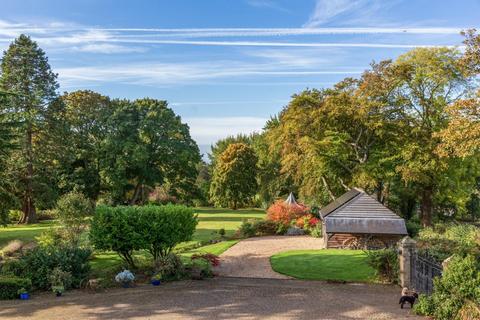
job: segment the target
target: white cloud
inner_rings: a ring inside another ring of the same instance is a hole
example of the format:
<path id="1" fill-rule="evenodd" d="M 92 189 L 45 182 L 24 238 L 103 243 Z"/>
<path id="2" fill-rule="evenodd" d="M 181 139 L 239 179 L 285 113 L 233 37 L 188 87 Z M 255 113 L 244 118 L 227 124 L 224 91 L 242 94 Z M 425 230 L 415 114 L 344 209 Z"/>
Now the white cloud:
<path id="1" fill-rule="evenodd" d="M 131 47 L 111 44 L 105 43 L 96 43 L 92 44 L 88 44 L 81 46 L 76 46 L 71 48 L 72 51 L 84 52 L 93 53 L 112 54 L 119 53 L 145 52 L 147 48 L 135 47 Z"/>
<path id="2" fill-rule="evenodd" d="M 384 24 L 383 13 L 399 2 L 401 0 L 317 0 L 315 7 L 307 22 L 303 26 L 309 28 L 317 27 L 335 20 L 337 24 L 344 25 L 358 24 L 363 25 L 375 25 Z"/>
<path id="3" fill-rule="evenodd" d="M 111 39 L 112 42 L 127 43 L 137 43 L 158 44 L 181 45 L 215 46 L 234 46 L 241 47 L 245 46 L 256 47 L 328 47 L 347 47 L 378 48 L 404 48 L 427 47 L 435 47 L 440 45 L 426 44 L 399 44 L 377 43 L 344 43 L 340 42 L 330 43 L 306 42 L 273 42 L 251 41 L 202 41 L 180 40 L 159 40 L 151 39 L 147 40 L 143 39 Z"/>
<path id="4" fill-rule="evenodd" d="M 218 140 L 230 135 L 234 135 L 242 133 L 247 134 L 255 132 L 260 132 L 264 126 L 267 120 L 266 118 L 256 117 L 208 117 L 204 118 L 196 117 L 186 117 L 181 120 L 185 122 L 190 126 L 190 132 L 193 138 L 196 140 L 198 144 L 205 145 L 214 143 Z"/>
<path id="5" fill-rule="evenodd" d="M 290 12 L 289 10 L 284 7 L 280 5 L 275 1 L 271 0 L 247 0 L 247 4 L 249 4 L 251 6 L 259 8 L 264 8 L 273 9 L 279 11 L 286 12 Z"/>
<path id="6" fill-rule="evenodd" d="M 352 74 L 359 74 L 362 70 L 343 69 L 329 70 L 303 69 L 299 69 L 292 66 L 281 65 L 277 63 L 247 63 L 235 61 L 218 61 L 216 62 L 180 63 L 160 63 L 156 62 L 146 63 L 136 63 L 80 67 L 62 68 L 56 68 L 61 83 L 70 87 L 76 84 L 80 86 L 84 84 L 89 84 L 97 82 L 112 82 L 127 83 L 143 85 L 168 85 L 182 83 L 202 82 L 209 79 L 231 79 L 235 77 L 241 77 L 254 75 L 259 76 L 271 76 L 302 75 L 307 76 L 333 74 L 345 75 Z"/>
<path id="7" fill-rule="evenodd" d="M 317 0 L 315 8 L 308 21 L 303 26 L 309 28 L 318 26 L 330 21 L 333 18 L 339 15 L 358 7 L 364 1 L 360 0 L 351 1 L 353 0 Z"/>

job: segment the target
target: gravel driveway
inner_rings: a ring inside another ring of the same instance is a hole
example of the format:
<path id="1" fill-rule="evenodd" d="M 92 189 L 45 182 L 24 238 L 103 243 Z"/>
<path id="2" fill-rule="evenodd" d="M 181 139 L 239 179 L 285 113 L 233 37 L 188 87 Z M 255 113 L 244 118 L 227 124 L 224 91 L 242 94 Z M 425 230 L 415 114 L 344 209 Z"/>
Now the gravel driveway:
<path id="1" fill-rule="evenodd" d="M 323 238 L 316 238 L 308 236 L 268 236 L 264 237 L 256 237 L 243 240 L 230 248 L 221 255 L 221 265 L 214 270 L 219 276 L 232 277 L 264 278 L 279 279 L 289 279 L 290 277 L 274 272 L 271 267 L 269 258 L 276 253 L 292 250 L 313 249 L 321 249 L 323 245 Z"/>
<path id="2" fill-rule="evenodd" d="M 209 280 L 172 282 L 156 287 L 145 285 L 136 288 L 124 289 L 111 289 L 107 292 L 94 294 L 79 291 L 67 292 L 63 297 L 57 298 L 50 294 L 34 295 L 32 300 L 26 301 L 17 300 L 9 301 L 0 301 L 0 319 L 17 320 L 42 320 L 125 319 L 135 320 L 144 319 L 156 320 L 161 319 L 177 320 L 192 319 L 204 320 L 225 319 L 324 319 L 350 320 L 354 319 L 385 320 L 422 319 L 410 314 L 410 309 L 400 309 L 398 303 L 401 288 L 394 286 L 355 284 L 332 284 L 324 282 L 291 280 L 232 278 L 217 278 Z"/>

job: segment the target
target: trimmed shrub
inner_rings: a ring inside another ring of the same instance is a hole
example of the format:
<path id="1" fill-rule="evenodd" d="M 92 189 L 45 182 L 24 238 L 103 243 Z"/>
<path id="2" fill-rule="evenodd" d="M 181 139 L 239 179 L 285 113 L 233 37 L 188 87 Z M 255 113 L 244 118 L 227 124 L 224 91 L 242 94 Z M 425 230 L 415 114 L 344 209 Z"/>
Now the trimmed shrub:
<path id="1" fill-rule="evenodd" d="M 472 254 L 463 258 L 459 256 L 454 256 L 444 271 L 442 277 L 434 278 L 434 290 L 431 297 L 421 296 L 418 304 L 414 305 L 415 312 L 419 314 L 432 316 L 438 320 L 457 319 L 459 316 L 459 311 L 470 301 L 480 305 L 480 268 L 479 263 Z"/>
<path id="2" fill-rule="evenodd" d="M 277 231 L 278 227 L 278 223 L 274 222 L 275 221 L 263 220 L 258 220 L 253 223 L 253 227 L 255 231 L 255 234 L 259 236 L 270 235 L 275 235 Z"/>
<path id="3" fill-rule="evenodd" d="M 392 283 L 397 283 L 399 275 L 399 265 L 398 256 L 397 252 L 393 249 L 381 249 L 379 250 L 366 250 L 365 252 L 367 256 L 367 262 L 375 271 L 377 277 L 385 281 Z"/>
<path id="4" fill-rule="evenodd" d="M 239 228 L 239 232 L 242 237 L 254 237 L 256 233 L 256 230 L 254 226 L 255 222 L 255 220 L 253 219 L 247 219 L 249 220 L 244 220 Z"/>
<path id="5" fill-rule="evenodd" d="M 92 221 L 89 235 L 91 243 L 99 250 L 108 250 L 116 252 L 126 263 L 130 267 L 135 268 L 133 257 L 133 251 L 143 249 L 147 247 L 141 228 L 138 221 L 139 218 L 136 207 L 127 207 L 121 206 L 117 207 L 103 206 L 97 206 L 96 212 Z"/>
<path id="6" fill-rule="evenodd" d="M 31 286 L 31 282 L 30 279 L 21 278 L 16 276 L 10 275 L 0 275 L 0 299 L 14 299 L 18 298 L 19 294 L 18 293 L 20 289 L 30 290 Z"/>
<path id="7" fill-rule="evenodd" d="M 286 204 L 283 200 L 279 200 L 270 206 L 267 211 L 267 220 L 273 221 L 288 226 L 292 221 L 296 221 L 298 218 L 302 217 L 308 213 L 308 209 L 306 206 L 299 204 L 293 206 Z"/>
<path id="8" fill-rule="evenodd" d="M 273 221 L 265 220 L 249 219 L 243 221 L 241 226 L 240 226 L 238 231 L 242 237 L 251 237 L 258 236 L 273 235 L 277 234 L 278 228 L 281 225 Z"/>
<path id="9" fill-rule="evenodd" d="M 194 213 L 193 209 L 180 205 L 167 205 L 163 206 L 145 206 L 136 208 L 139 216 L 138 222 L 140 227 L 139 231 L 143 236 L 143 243 L 147 245 L 144 249 L 147 249 L 156 261 L 161 257 L 165 257 L 169 255 L 175 246 L 180 243 L 191 240 L 198 223 L 197 217 Z"/>
<path id="10" fill-rule="evenodd" d="M 91 255 L 91 250 L 74 247 L 37 247 L 26 252 L 16 260 L 12 260 L 7 262 L 2 269 L 2 273 L 11 273 L 17 276 L 30 279 L 34 289 L 43 289 L 48 290 L 50 287 L 49 279 L 54 269 L 58 268 L 72 275 L 71 288 L 78 288 L 88 277 L 90 266 L 88 262 Z"/>
<path id="11" fill-rule="evenodd" d="M 177 244 L 190 240 L 194 233 L 197 223 L 197 218 L 191 208 L 179 205 L 173 205 L 157 206 L 151 205 L 149 206 L 128 206 L 110 207 L 104 206 L 98 207 L 92 222 L 90 233 L 90 240 L 97 249 L 104 250 L 111 250 L 117 252 L 131 268 L 135 268 L 133 257 L 133 250 L 147 249 L 156 262 L 162 257 L 168 256 Z"/>

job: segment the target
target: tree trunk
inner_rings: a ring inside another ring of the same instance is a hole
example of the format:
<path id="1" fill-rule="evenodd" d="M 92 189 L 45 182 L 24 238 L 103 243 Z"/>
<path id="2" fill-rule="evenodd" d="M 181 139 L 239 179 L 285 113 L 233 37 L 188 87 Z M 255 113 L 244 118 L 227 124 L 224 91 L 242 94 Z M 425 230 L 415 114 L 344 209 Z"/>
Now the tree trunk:
<path id="1" fill-rule="evenodd" d="M 141 184 L 139 183 L 138 182 L 135 188 L 133 197 L 130 202 L 130 205 L 135 205 L 138 199 L 141 189 Z"/>
<path id="2" fill-rule="evenodd" d="M 424 188 L 422 192 L 421 207 L 421 222 L 423 227 L 427 227 L 432 225 L 432 220 L 433 202 L 432 197 L 433 199 L 433 187 L 429 186 Z"/>
<path id="3" fill-rule="evenodd" d="M 27 170 L 25 178 L 25 190 L 22 207 L 22 216 L 18 223 L 23 224 L 33 223 L 37 222 L 37 218 L 36 213 L 33 196 L 33 162 L 32 139 L 32 128 L 31 123 L 27 129 L 26 140 L 26 150 Z"/>

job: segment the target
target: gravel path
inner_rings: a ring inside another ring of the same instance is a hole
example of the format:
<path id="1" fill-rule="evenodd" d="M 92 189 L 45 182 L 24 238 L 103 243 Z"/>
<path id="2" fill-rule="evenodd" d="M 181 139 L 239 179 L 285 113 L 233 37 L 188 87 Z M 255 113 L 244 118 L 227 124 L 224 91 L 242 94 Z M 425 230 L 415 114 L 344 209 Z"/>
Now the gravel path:
<path id="1" fill-rule="evenodd" d="M 324 241 L 320 238 L 315 238 L 308 236 L 268 236 L 266 237 L 256 237 L 243 240 L 230 248 L 221 255 L 221 265 L 214 270 L 219 276 L 232 277 L 262 278 L 281 279 L 290 279 L 290 277 L 274 272 L 271 267 L 269 258 L 274 254 L 290 250 L 315 249 L 321 249 Z"/>
<path id="2" fill-rule="evenodd" d="M 135 320 L 146 319 L 154 320 L 163 319 L 173 320 L 196 319 L 200 320 L 229 319 L 273 319 L 277 320 L 290 319 L 321 319 L 350 320 L 355 319 L 384 320 L 423 319 L 410 314 L 410 309 L 400 309 L 398 303 L 400 288 L 396 286 L 357 284 L 332 284 L 324 282 L 291 280 L 232 278 L 216 278 L 211 280 L 174 282 L 155 287 L 147 285 L 128 289 L 111 289 L 107 292 L 94 294 L 78 291 L 70 291 L 58 299 L 51 294 L 34 295 L 32 300 L 26 301 L 17 300 L 9 301 L 0 301 L 0 319 L 17 320 L 79 320 L 88 319 L 92 320 L 123 319 Z"/>

